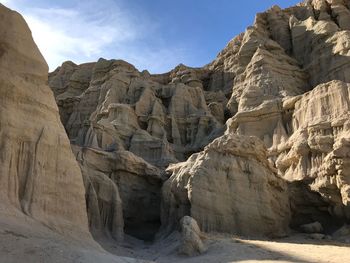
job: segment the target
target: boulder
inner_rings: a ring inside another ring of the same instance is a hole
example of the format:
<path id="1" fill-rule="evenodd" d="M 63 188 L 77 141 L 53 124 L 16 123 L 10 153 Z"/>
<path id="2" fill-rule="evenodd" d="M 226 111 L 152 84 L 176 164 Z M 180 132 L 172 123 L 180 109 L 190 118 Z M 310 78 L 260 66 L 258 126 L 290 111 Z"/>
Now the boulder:
<path id="1" fill-rule="evenodd" d="M 312 222 L 314 223 L 305 224 L 300 226 L 300 228 L 303 232 L 312 234 L 317 233 L 318 233 L 318 234 L 323 232 L 323 228 L 321 224 L 318 222 Z"/>
<path id="2" fill-rule="evenodd" d="M 181 243 L 178 250 L 179 253 L 182 254 L 189 256 L 192 256 L 204 253 L 207 249 L 204 244 L 203 245 L 202 238 L 203 234 L 202 234 L 196 221 L 192 218 L 188 216 L 186 216 L 181 219 L 180 223 L 181 227 Z"/>

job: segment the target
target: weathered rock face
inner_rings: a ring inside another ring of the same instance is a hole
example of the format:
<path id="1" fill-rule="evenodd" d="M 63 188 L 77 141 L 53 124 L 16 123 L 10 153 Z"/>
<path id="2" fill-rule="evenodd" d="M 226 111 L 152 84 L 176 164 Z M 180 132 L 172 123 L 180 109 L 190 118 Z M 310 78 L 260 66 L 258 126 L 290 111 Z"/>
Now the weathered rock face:
<path id="1" fill-rule="evenodd" d="M 259 137 L 268 148 L 268 155 L 270 160 L 278 170 L 279 175 L 291 182 L 302 181 L 303 191 L 295 189 L 295 183 L 290 192 L 315 198 L 303 206 L 299 201 L 300 197 L 292 196 L 294 218 L 292 225 L 313 222 L 316 218 L 321 222 L 338 223 L 349 220 L 348 202 L 349 194 L 349 181 L 346 167 L 348 160 L 347 154 L 348 108 L 349 98 L 348 77 L 350 61 L 348 53 L 350 38 L 348 29 L 350 16 L 348 1 L 328 1 L 314 0 L 283 10 L 275 6 L 264 13 L 257 15 L 255 23 L 243 34 L 235 38 L 209 67 L 213 72 L 224 71 L 230 73 L 232 93 L 226 108 L 232 116 L 228 123 L 228 132 Z M 212 82 L 212 89 L 218 88 L 216 82 Z M 313 191 L 317 197 L 308 191 Z M 294 207 L 298 202 L 299 208 Z"/>
<path id="2" fill-rule="evenodd" d="M 216 94 L 206 93 L 203 89 L 208 77 L 207 70 L 189 68 L 181 65 L 169 73 L 161 75 L 151 75 L 145 71 L 141 73 L 131 65 L 123 61 L 101 59 L 97 62 L 77 66 L 71 62 L 66 62 L 54 72 L 50 74 L 50 84 L 55 94 L 60 110 L 62 121 L 74 147 L 84 178 L 87 193 L 86 198 L 91 231 L 96 235 L 106 234 L 117 240 L 122 239 L 124 229 L 126 233 L 142 239 L 152 239 L 160 225 L 160 205 L 162 181 L 160 168 L 166 167 L 169 163 L 184 160 L 191 154 L 200 150 L 223 131 L 225 98 L 215 99 Z"/>
<path id="3" fill-rule="evenodd" d="M 349 1 L 335 0 L 308 0 L 296 6 L 283 10 L 276 6 L 256 16 L 254 24 L 231 41 L 213 62 L 202 68 L 189 68 L 181 64 L 169 73 L 152 75 L 146 71 L 140 72 L 124 61 L 101 59 L 97 62 L 79 65 L 67 61 L 49 76 L 49 82 L 55 94 L 62 120 L 72 144 L 81 147 L 77 155 L 84 175 L 88 201 L 93 200 L 89 208 L 90 224 L 106 227 L 113 237 L 121 236 L 122 220 L 128 225 L 125 214 L 133 213 L 123 200 L 130 200 L 128 183 L 123 184 L 113 178 L 123 178 L 124 171 L 115 168 L 116 163 L 127 162 L 129 168 L 136 164 L 119 153 L 142 158 L 136 161 L 160 170 L 152 183 L 147 179 L 149 173 L 139 170 L 126 178 L 137 178 L 143 182 L 137 191 L 149 191 L 149 195 L 159 196 L 162 171 L 170 164 L 184 161 L 190 156 L 187 162 L 171 166 L 172 177 L 163 185 L 163 229 L 172 229 L 185 214 L 195 218 L 204 231 L 221 231 L 251 235 L 279 235 L 286 232 L 288 223 L 294 228 L 317 221 L 328 231 L 337 225 L 350 220 L 349 203 L 350 181 L 348 173 L 349 151 L 349 74 L 350 20 Z M 108 185 L 107 196 L 98 190 L 101 185 Z M 98 169 L 102 159 L 112 159 Z M 110 223 L 98 223 L 106 215 Z M 108 208 L 101 210 L 101 204 L 107 202 Z M 288 192 L 283 180 L 290 182 Z M 82 157 L 89 152 L 90 158 Z M 114 213 L 121 208 L 124 212 Z M 257 218 L 264 223 L 256 223 Z"/>
<path id="4" fill-rule="evenodd" d="M 160 223 L 160 190 L 162 182 L 159 169 L 149 164 L 142 159 L 127 151 L 107 152 L 90 148 L 81 148 L 77 146 L 72 146 L 75 152 L 83 174 L 86 190 L 87 209 L 89 216 L 90 228 L 95 236 L 106 234 L 118 241 L 122 241 L 124 233 L 146 240 L 151 240 L 159 229 Z"/>
<path id="5" fill-rule="evenodd" d="M 204 151 L 198 154 L 194 154 L 187 162 L 174 165 L 167 168 L 173 174 L 163 187 L 162 221 L 165 227 L 170 228 L 176 224 L 184 215 L 189 215 L 195 219 L 203 231 L 210 231 L 225 232 L 243 235 L 256 236 L 262 235 L 275 236 L 284 235 L 289 227 L 290 209 L 286 183 L 277 176 L 276 172 L 267 159 L 266 147 L 257 138 L 240 136 L 230 134 L 220 137 L 206 147 Z"/>
<path id="6" fill-rule="evenodd" d="M 89 238 L 88 225 L 84 195 L 84 187 L 80 170 L 72 152 L 67 136 L 61 123 L 56 104 L 52 92 L 47 85 L 47 75 L 48 67 L 33 40 L 29 29 L 23 18 L 19 14 L 8 9 L 0 4 L 0 184 L 1 214 L 8 214 L 18 210 L 51 228 L 61 233 Z"/>
<path id="7" fill-rule="evenodd" d="M 349 203 L 350 197 L 349 175 L 347 165 L 349 158 L 348 154 L 349 150 L 349 105 L 350 100 L 349 96 L 350 84 L 338 81 L 333 81 L 325 84 L 321 84 L 309 92 L 303 95 L 294 105 L 294 111 L 291 122 L 293 133 L 289 139 L 283 144 L 278 147 L 278 157 L 276 161 L 276 165 L 280 172 L 286 179 L 291 181 L 300 180 L 308 181 L 312 190 L 319 193 L 330 204 L 330 213 L 338 218 L 342 218 L 346 220 L 350 219 Z"/>
<path id="8" fill-rule="evenodd" d="M 206 103 L 205 94 L 202 88 L 205 83 L 206 74 L 200 70 L 180 66 L 169 74 L 152 76 L 146 72 L 140 73 L 131 65 L 123 61 L 100 59 L 97 63 L 85 64 L 78 66 L 70 62 L 66 62 L 54 72 L 50 74 L 50 84 L 54 90 L 64 124 L 72 143 L 82 146 L 96 148 L 109 151 L 119 149 L 128 150 L 141 157 L 151 164 L 161 167 L 167 166 L 171 162 L 175 162 L 186 159 L 191 153 L 199 151 L 214 138 L 223 125 L 224 118 L 223 113 L 225 107 L 221 104 L 214 104 L 210 106 Z"/>
<path id="9" fill-rule="evenodd" d="M 86 192 L 86 202 L 90 228 L 93 235 L 97 237 L 105 235 L 110 236 L 117 241 L 121 241 L 123 239 L 124 231 L 124 224 L 122 210 L 122 203 L 117 185 L 108 175 L 112 173 L 112 168 L 113 156 L 95 150 L 85 149 L 81 149 L 77 146 L 74 146 L 73 149 L 77 156 L 77 160 L 81 166 Z"/>

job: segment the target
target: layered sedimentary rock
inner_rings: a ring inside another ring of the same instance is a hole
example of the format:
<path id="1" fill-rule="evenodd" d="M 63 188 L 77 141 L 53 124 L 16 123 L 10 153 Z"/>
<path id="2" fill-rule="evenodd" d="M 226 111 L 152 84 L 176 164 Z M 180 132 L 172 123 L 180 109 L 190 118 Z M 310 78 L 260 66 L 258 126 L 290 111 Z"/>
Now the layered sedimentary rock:
<path id="1" fill-rule="evenodd" d="M 100 59 L 97 63 L 78 65 L 67 62 L 50 75 L 50 84 L 56 95 L 62 118 L 63 123 L 73 144 L 109 151 L 122 149 L 130 151 L 156 166 L 165 167 L 170 163 L 185 159 L 193 152 L 199 151 L 212 139 L 222 126 L 224 118 L 223 114 L 224 110 L 224 105 L 207 105 L 203 86 L 207 77 L 205 71 L 180 66 L 170 73 L 162 75 L 151 75 L 146 71 L 140 72 L 133 66 L 123 61 Z"/>
<path id="2" fill-rule="evenodd" d="M 144 239 L 152 239 L 160 225 L 160 193 L 163 180 L 161 169 L 172 163 L 185 160 L 189 155 L 200 150 L 223 131 L 225 98 L 221 102 L 214 98 L 215 94 L 205 93 L 203 88 L 209 75 L 206 70 L 190 68 L 180 65 L 170 73 L 159 75 L 151 75 L 146 71 L 140 72 L 125 61 L 100 59 L 97 63 L 76 65 L 71 62 L 66 62 L 54 72 L 50 74 L 50 84 L 55 94 L 60 110 L 62 121 L 74 147 L 84 177 L 90 227 L 93 233 L 98 235 L 105 233 L 117 240 L 123 239 L 123 225 L 126 233 Z"/>
<path id="3" fill-rule="evenodd" d="M 49 82 L 55 94 L 62 121 L 72 143 L 78 150 L 77 157 L 84 175 L 90 218 L 90 224 L 100 229 L 107 227 L 114 237 L 120 236 L 123 223 L 127 226 L 131 207 L 123 203 L 130 199 L 128 184 L 122 184 L 114 178 L 133 178 L 146 183 L 136 191 L 150 191 L 145 195 L 159 196 L 164 171 L 169 164 L 171 177 L 165 183 L 162 190 L 163 201 L 162 230 L 173 229 L 184 215 L 195 217 L 203 231 L 221 231 L 249 235 L 281 235 L 287 231 L 288 224 L 297 230 L 301 225 L 319 221 L 327 232 L 343 222 L 349 222 L 349 194 L 348 155 L 349 75 L 350 19 L 349 2 L 340 0 L 309 0 L 285 10 L 275 6 L 257 16 L 253 25 L 229 42 L 213 62 L 202 68 L 190 68 L 181 64 L 168 73 L 155 75 L 145 71 L 140 72 L 133 66 L 121 60 L 105 60 L 79 65 L 67 61 L 49 76 Z M 150 173 L 142 169 L 130 173 L 130 166 L 142 164 L 154 171 Z M 115 168 L 118 162 L 128 163 L 126 170 Z M 109 193 L 106 197 L 98 190 L 103 184 Z M 98 222 L 107 217 L 108 224 Z M 139 221 L 133 228 L 144 225 Z M 103 203 L 105 209 L 96 209 Z M 257 217 L 263 224 L 256 223 Z"/>
<path id="4" fill-rule="evenodd" d="M 350 220 L 349 208 L 350 192 L 348 168 L 347 169 L 349 146 L 349 110 L 350 96 L 349 98 L 350 84 L 338 81 L 333 81 L 319 85 L 311 91 L 303 95 L 295 102 L 294 107 L 291 127 L 293 128 L 293 133 L 287 141 L 283 144 L 278 146 L 278 157 L 276 161 L 277 167 L 282 175 L 289 181 L 302 180 L 308 181 L 312 190 L 319 193 L 330 205 L 330 213 L 335 216 L 346 220 Z"/>
<path id="5" fill-rule="evenodd" d="M 292 209 L 295 214 L 292 224 L 310 223 L 317 219 L 328 225 L 349 220 L 348 209 L 348 178 L 346 165 L 347 161 L 347 137 L 348 127 L 346 119 L 349 113 L 348 104 L 348 77 L 350 61 L 348 53 L 350 41 L 348 22 L 350 18 L 348 1 L 317 1 L 306 1 L 300 5 L 283 10 L 277 7 L 272 8 L 264 13 L 257 15 L 254 25 L 243 34 L 235 38 L 209 67 L 216 72 L 224 68 L 232 77 L 232 94 L 226 108 L 232 116 L 228 123 L 228 132 L 259 137 L 268 148 L 268 155 L 270 160 L 278 170 L 279 175 L 291 182 L 302 182 L 299 184 L 291 184 L 291 192 L 300 196 L 292 196 Z M 309 196 L 314 198 L 301 204 L 301 196 Z M 301 186 L 297 191 L 295 185 Z"/>
<path id="6" fill-rule="evenodd" d="M 29 29 L 23 18 L 17 13 L 8 9 L 0 4 L 0 162 L 0 184 L 1 214 L 3 215 L 21 212 L 26 215 L 61 233 L 89 239 L 88 224 L 84 194 L 85 192 L 81 172 L 72 152 L 65 130 L 61 123 L 57 107 L 51 90 L 47 85 L 47 77 L 48 67 L 33 40 Z"/>
<path id="7" fill-rule="evenodd" d="M 290 209 L 286 183 L 278 175 L 267 159 L 267 150 L 261 141 L 255 137 L 247 137 L 230 134 L 220 137 L 204 148 L 203 152 L 193 155 L 187 162 L 174 165 L 167 168 L 173 174 L 163 187 L 162 222 L 168 228 L 172 228 L 184 215 L 189 215 L 197 221 L 201 229 L 208 232 L 212 231 L 254 236 L 280 236 L 286 234 L 288 227 L 290 215 Z"/>
<path id="8" fill-rule="evenodd" d="M 98 237 L 99 235 L 104 234 L 113 238 L 117 241 L 122 241 L 124 233 L 146 240 L 151 240 L 158 229 L 160 225 L 160 203 L 161 173 L 159 169 L 149 164 L 142 159 L 127 151 L 106 152 L 97 149 L 73 147 L 75 153 L 83 174 L 86 190 L 87 211 L 88 211 L 90 227 L 94 235 Z"/>
<path id="9" fill-rule="evenodd" d="M 261 139 L 268 149 L 268 159 L 278 171 L 278 175 L 291 182 L 289 192 L 299 196 L 291 196 L 291 207 L 294 215 L 290 225 L 294 226 L 319 220 L 327 229 L 333 229 L 332 224 L 340 224 L 345 221 L 349 221 L 348 201 L 349 191 L 349 177 L 347 173 L 347 143 L 349 104 L 348 76 L 350 62 L 348 53 L 350 40 L 348 33 L 349 6 L 347 1 L 306 1 L 300 5 L 283 10 L 275 6 L 266 12 L 257 15 L 254 25 L 248 28 L 246 32 L 234 38 L 218 56 L 216 60 L 206 67 L 211 73 L 206 90 L 219 90 L 230 98 L 224 110 L 226 114 L 231 115 L 226 133 L 255 136 Z M 301 199 L 306 196 L 311 197 L 301 203 Z M 194 162 L 191 158 L 188 163 Z"/>

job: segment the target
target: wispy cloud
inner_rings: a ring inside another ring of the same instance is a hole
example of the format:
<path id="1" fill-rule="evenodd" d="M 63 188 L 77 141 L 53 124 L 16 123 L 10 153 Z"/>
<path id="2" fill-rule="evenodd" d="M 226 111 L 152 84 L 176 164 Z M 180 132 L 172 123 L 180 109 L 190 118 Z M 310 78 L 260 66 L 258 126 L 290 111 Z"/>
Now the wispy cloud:
<path id="1" fill-rule="evenodd" d="M 50 66 L 50 70 L 54 69 L 64 61 L 69 60 L 79 63 L 96 60 L 100 57 L 124 59 L 134 64 L 141 69 L 148 69 L 152 72 L 161 72 L 169 69 L 174 66 L 187 56 L 186 52 L 182 47 L 162 45 L 161 35 L 157 31 L 157 24 L 141 14 L 133 14 L 122 8 L 121 0 L 106 0 L 70 1 L 64 5 L 64 1 L 49 5 L 38 0 L 29 1 L 21 0 L 0 0 L 0 2 L 18 11 L 24 16 L 32 31 L 33 36 L 39 48 Z M 150 36 L 152 36 L 154 45 L 145 44 Z"/>
<path id="2" fill-rule="evenodd" d="M 5 4 L 3 5 L 7 5 L 11 4 L 12 0 L 1 0 L 0 3 Z"/>

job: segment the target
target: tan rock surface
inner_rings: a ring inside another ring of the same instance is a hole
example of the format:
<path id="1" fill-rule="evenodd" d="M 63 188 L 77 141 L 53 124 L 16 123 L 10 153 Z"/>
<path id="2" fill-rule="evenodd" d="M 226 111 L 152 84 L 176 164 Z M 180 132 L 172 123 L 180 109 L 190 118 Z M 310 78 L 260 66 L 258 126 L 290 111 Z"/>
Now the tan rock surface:
<path id="1" fill-rule="evenodd" d="M 347 134 L 340 131 L 347 125 L 344 120 L 348 114 L 347 89 L 349 60 L 348 49 L 350 38 L 348 31 L 350 14 L 348 1 L 337 1 L 312 0 L 284 10 L 275 6 L 263 13 L 257 14 L 254 24 L 231 41 L 212 63 L 202 68 L 190 68 L 181 64 L 169 73 L 153 75 L 146 71 L 140 72 L 131 65 L 123 61 L 101 59 L 96 63 L 77 65 L 67 62 L 49 76 L 58 102 L 63 122 L 73 144 L 95 148 L 104 151 L 126 150 L 132 152 L 149 163 L 163 169 L 169 164 L 184 161 L 193 153 L 199 152 L 214 139 L 223 134 L 224 124 L 227 120 L 227 134 L 255 136 L 262 140 L 268 149 L 267 159 L 278 171 L 278 175 L 291 182 L 303 181 L 290 187 L 289 193 L 299 195 L 291 197 L 293 217 L 292 226 L 319 221 L 323 224 L 329 220 L 338 226 L 343 221 L 349 220 L 348 201 L 349 184 L 346 173 Z M 315 136 L 311 130 L 322 130 L 330 125 L 334 131 L 329 135 Z M 301 208 L 302 195 L 314 199 Z M 176 222 L 183 216 L 188 209 L 185 204 Z M 189 159 L 188 163 L 195 164 L 195 156 Z M 220 224 L 213 223 L 214 229 L 221 228 Z M 223 166 L 219 160 L 212 166 Z"/>
<path id="2" fill-rule="evenodd" d="M 63 123 L 73 144 L 97 148 L 104 150 L 119 149 L 129 150 L 152 164 L 162 167 L 179 160 L 185 160 L 190 153 L 201 150 L 211 139 L 215 138 L 215 134 L 221 128 L 224 121 L 223 114 L 223 106 L 217 106 L 215 110 L 208 109 L 202 85 L 206 75 L 199 70 L 181 66 L 162 78 L 148 74 L 141 73 L 131 65 L 123 61 L 117 60 L 105 60 L 101 59 L 96 63 L 84 64 L 79 66 L 66 62 L 54 72 L 50 74 L 50 83 L 56 95 L 56 99 L 60 109 Z M 211 114 L 212 110 L 216 117 Z"/>
<path id="3" fill-rule="evenodd" d="M 296 6 L 284 9 L 275 6 L 257 15 L 253 25 L 229 42 L 213 62 L 202 68 L 190 68 L 181 64 L 168 73 L 153 75 L 146 71 L 140 72 L 133 66 L 121 60 L 107 60 L 101 59 L 97 62 L 79 65 L 67 61 L 51 74 L 49 80 L 56 97 L 62 120 L 72 144 L 98 152 L 102 156 L 124 152 L 131 152 L 148 164 L 157 167 L 163 172 L 169 164 L 173 174 L 163 187 L 163 227 L 170 230 L 185 215 L 192 215 L 204 231 L 212 230 L 245 234 L 281 234 L 286 232 L 288 224 L 296 229 L 305 224 L 319 221 L 326 231 L 332 231 L 350 220 L 349 203 L 350 183 L 347 172 L 348 168 L 349 125 L 347 120 L 349 113 L 349 73 L 350 19 L 349 2 L 340 0 L 307 0 Z M 251 150 L 251 143 L 243 150 L 232 150 L 228 148 L 235 135 L 257 137 L 264 143 L 267 150 L 259 143 L 257 149 Z M 84 162 L 79 163 L 89 178 L 106 183 L 115 164 L 107 164 L 113 168 L 97 171 L 84 168 Z M 257 189 L 253 188 L 247 175 L 251 165 L 256 169 L 253 174 L 263 186 Z M 250 212 L 256 217 L 266 221 L 265 230 L 257 224 L 251 227 L 253 220 Z M 129 196 L 120 194 L 123 190 L 115 183 L 116 187 L 109 186 L 113 193 L 119 192 L 121 204 Z M 234 171 L 239 187 L 224 176 Z M 253 207 L 248 214 L 235 215 L 235 211 L 243 211 L 244 206 Z M 203 197 L 206 187 L 213 196 L 209 201 Z M 282 179 L 289 181 L 288 192 Z M 210 143 L 218 137 L 219 146 Z M 222 192 L 221 185 L 230 186 Z M 230 166 L 231 162 L 237 163 L 238 167 Z M 212 149 L 222 147 L 221 152 Z M 271 221 L 279 223 L 272 227 Z"/>
<path id="4" fill-rule="evenodd" d="M 350 38 L 348 31 L 349 8 L 348 1 L 328 1 L 316 0 L 306 2 L 284 10 L 276 7 L 257 15 L 254 25 L 243 34 L 235 38 L 208 68 L 216 72 L 225 69 L 232 77 L 232 93 L 226 109 L 234 116 L 228 121 L 228 133 L 235 133 L 257 137 L 263 140 L 268 149 L 269 160 L 277 167 L 280 175 L 291 182 L 302 181 L 308 186 L 302 191 L 291 191 L 302 196 L 313 196 L 306 192 L 312 191 L 320 195 L 323 201 L 316 197 L 302 208 L 299 197 L 292 197 L 293 213 L 302 214 L 304 219 L 293 217 L 292 226 L 296 222 L 310 223 L 320 219 L 322 223 L 339 225 L 341 221 L 349 221 L 348 200 L 349 186 L 347 172 L 347 139 L 348 125 L 346 120 L 349 113 L 348 104 L 349 61 L 348 49 Z M 310 215 L 306 212 L 305 207 L 309 207 Z"/>
<path id="5" fill-rule="evenodd" d="M 86 212 L 85 193 L 82 175 L 71 149 L 68 138 L 60 121 L 58 110 L 52 93 L 47 84 L 47 64 L 41 55 L 32 38 L 31 33 L 24 19 L 17 13 L 8 9 L 0 3 L 0 204 L 0 262 L 12 263 L 23 262 L 33 263 L 42 262 L 92 262 L 136 263 L 141 261 L 129 258 L 120 258 L 106 252 L 92 239 L 88 226 L 88 217 Z"/>
<path id="6" fill-rule="evenodd" d="M 170 178 L 163 186 L 162 223 L 165 229 L 177 224 L 177 220 L 188 214 L 195 219 L 203 231 L 209 232 L 214 231 L 232 233 L 241 235 L 256 236 L 266 235 L 271 236 L 279 236 L 287 234 L 290 214 L 287 187 L 284 181 L 277 176 L 276 172 L 268 162 L 266 149 L 261 141 L 255 137 L 245 137 L 230 134 L 217 139 L 207 146 L 203 152 L 194 155 L 186 162 L 170 166 L 169 171 L 173 173 Z"/>
<path id="7" fill-rule="evenodd" d="M 208 105 L 214 95 L 210 94 L 207 97 L 203 87 L 208 74 L 206 70 L 195 69 L 180 65 L 167 75 L 151 75 L 146 72 L 140 72 L 125 61 L 101 59 L 97 62 L 77 66 L 71 62 L 66 62 L 50 75 L 50 84 L 55 94 L 63 122 L 74 149 L 84 177 L 90 227 L 95 236 L 106 235 L 120 241 L 123 235 L 123 227 L 126 233 L 142 239 L 152 239 L 160 225 L 160 193 L 163 180 L 162 171 L 168 164 L 184 160 L 192 153 L 200 150 L 223 131 L 225 97 L 215 101 L 216 105 Z"/>
<path id="8" fill-rule="evenodd" d="M 288 180 L 303 180 L 308 181 L 311 190 L 318 192 L 329 204 L 330 213 L 338 218 L 349 219 L 349 209 L 348 205 L 349 195 L 349 189 L 347 169 L 348 155 L 346 154 L 348 147 L 348 130 L 349 100 L 349 84 L 338 81 L 334 81 L 325 84 L 321 84 L 310 92 L 303 95 L 295 104 L 294 113 L 291 120 L 291 126 L 294 132 L 285 144 L 278 146 L 280 153 L 276 162 L 277 167 L 282 175 Z"/>
<path id="9" fill-rule="evenodd" d="M 33 40 L 29 29 L 23 18 L 18 14 L 0 4 L 0 137 L 0 194 L 1 204 L 6 210 L 17 209 L 36 220 L 61 233 L 89 238 L 83 183 L 80 170 L 72 153 L 68 139 L 60 120 L 57 107 L 51 91 L 47 85 L 47 65 L 40 53 Z"/>
<path id="10" fill-rule="evenodd" d="M 202 241 L 203 234 L 202 234 L 198 225 L 196 221 L 192 218 L 188 216 L 186 216 L 181 219 L 180 223 L 181 227 L 181 243 L 179 247 L 179 252 L 180 254 L 184 254 L 189 256 L 193 256 L 204 253 L 206 251 L 206 247 L 204 245 Z"/>
<path id="11" fill-rule="evenodd" d="M 296 6 L 283 10 L 276 6 L 256 16 L 254 24 L 230 42 L 212 63 L 202 68 L 190 68 L 181 64 L 169 73 L 153 75 L 146 71 L 140 72 L 126 61 L 101 59 L 97 62 L 78 65 L 68 61 L 49 75 L 49 83 L 56 98 L 61 117 L 79 164 L 75 162 L 51 93 L 47 87 L 47 66 L 32 39 L 24 20 L 17 14 L 0 5 L 0 38 L 0 213 L 3 254 L 14 263 L 19 258 L 35 263 L 42 258 L 58 262 L 73 262 L 77 257 L 85 262 L 138 262 L 133 259 L 117 258 L 107 254 L 92 241 L 88 227 L 96 239 L 110 241 L 109 250 L 164 262 L 200 262 L 274 260 L 324 262 L 346 262 L 349 248 L 337 243 L 335 247 L 320 238 L 332 238 L 345 242 L 349 239 L 348 226 L 350 222 L 349 127 L 349 71 L 350 21 L 349 0 L 308 0 Z M 308 235 L 302 238 L 295 237 L 277 242 L 214 238 L 202 243 L 199 227 L 206 232 L 216 231 L 249 236 L 284 236 L 292 226 L 296 230 L 314 228 L 317 220 L 317 229 L 323 235 Z M 133 240 L 128 235 L 145 240 L 152 240 L 162 219 L 162 227 L 158 237 L 165 238 L 148 247 Z M 175 251 L 179 244 L 190 254 L 204 251 L 204 246 L 209 246 L 208 252 L 191 259 L 180 258 Z M 165 235 L 182 225 L 182 239 L 175 234 Z M 311 239 L 317 245 L 297 244 Z M 336 251 L 334 255 L 327 254 L 324 248 Z M 164 172 L 169 163 L 168 172 L 172 175 L 168 179 Z M 198 222 L 198 226 L 186 216 L 191 216 Z M 138 252 L 127 250 L 130 246 Z"/>
<path id="12" fill-rule="evenodd" d="M 90 229 L 97 239 L 102 235 L 109 236 L 118 241 L 122 241 L 124 233 L 146 240 L 152 240 L 160 225 L 160 190 L 162 181 L 159 169 L 149 164 L 142 159 L 127 151 L 107 152 L 90 148 L 81 148 L 77 146 L 72 146 L 75 152 L 82 171 L 86 190 L 86 195 L 87 209 L 89 217 Z"/>
<path id="13" fill-rule="evenodd" d="M 19 214 L 13 217 L 1 213 L 0 216 L 0 262 L 9 263 L 20 263 L 24 262 L 29 263 L 47 262 L 54 263 L 78 263 L 76 262 L 93 263 L 99 262 L 108 263 L 150 263 L 154 261 L 137 259 L 130 257 L 118 257 L 107 252 L 101 249 L 97 249 L 89 244 L 81 240 L 76 240 L 65 237 L 54 232 L 36 221 L 28 217 L 24 218 Z"/>

